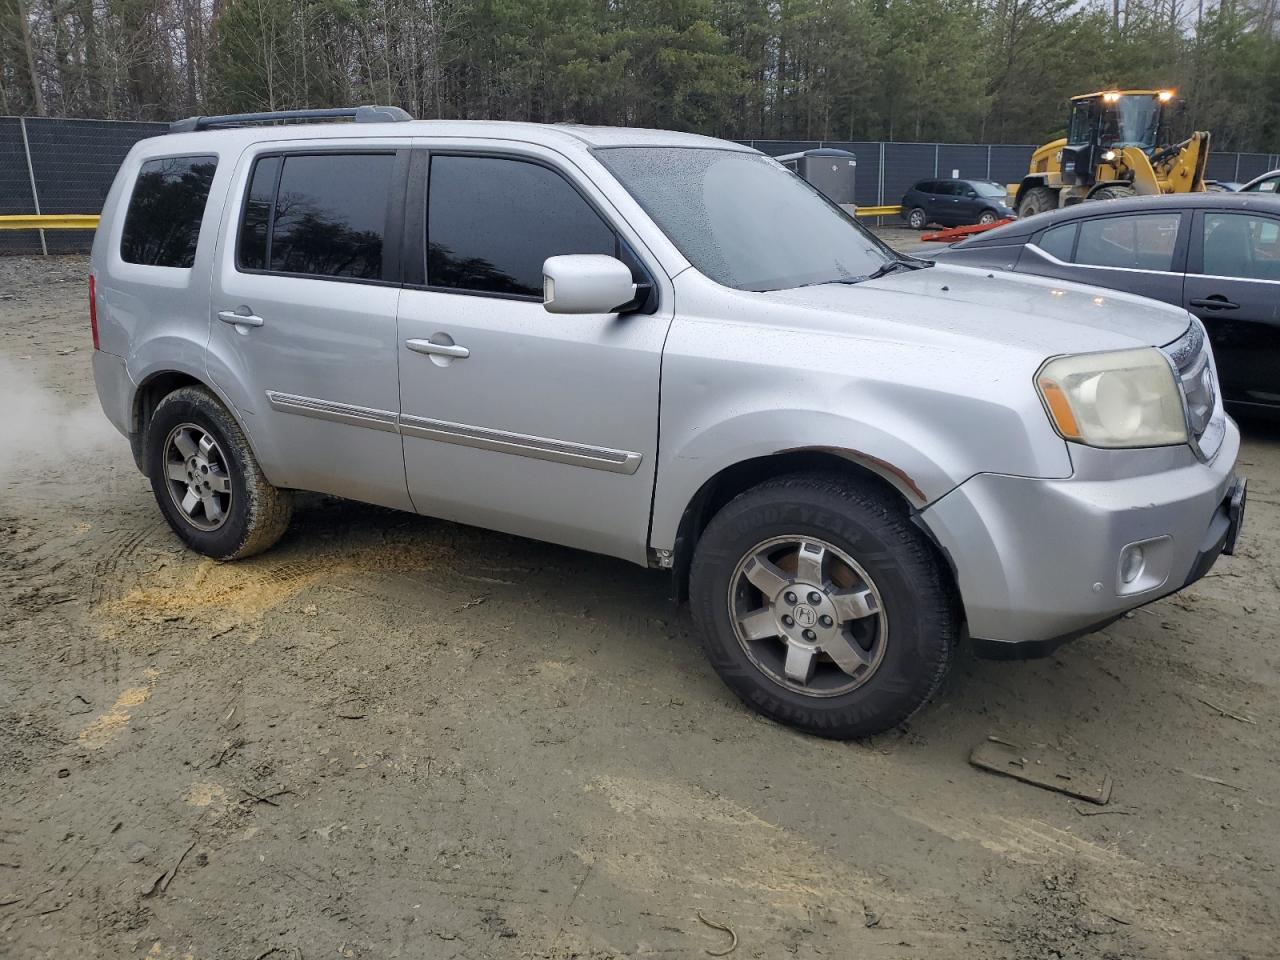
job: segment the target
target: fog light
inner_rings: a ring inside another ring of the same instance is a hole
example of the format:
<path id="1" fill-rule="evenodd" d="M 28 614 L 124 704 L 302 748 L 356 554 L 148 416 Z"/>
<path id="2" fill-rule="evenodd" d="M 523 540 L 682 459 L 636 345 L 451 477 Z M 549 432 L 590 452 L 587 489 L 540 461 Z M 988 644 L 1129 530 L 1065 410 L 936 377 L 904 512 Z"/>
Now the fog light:
<path id="1" fill-rule="evenodd" d="M 1120 558 L 1120 576 L 1123 584 L 1132 584 L 1141 574 L 1145 565 L 1145 552 L 1141 545 L 1134 544 L 1125 548 Z"/>

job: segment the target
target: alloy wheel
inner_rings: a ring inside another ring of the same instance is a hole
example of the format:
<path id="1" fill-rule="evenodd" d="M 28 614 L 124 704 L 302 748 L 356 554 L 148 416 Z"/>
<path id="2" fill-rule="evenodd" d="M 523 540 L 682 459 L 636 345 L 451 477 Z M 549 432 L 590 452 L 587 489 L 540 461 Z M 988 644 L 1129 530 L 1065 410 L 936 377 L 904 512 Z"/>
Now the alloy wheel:
<path id="1" fill-rule="evenodd" d="M 184 520 L 199 530 L 212 531 L 221 527 L 229 516 L 233 494 L 226 458 L 214 437 L 205 429 L 191 423 L 182 423 L 169 433 L 164 446 L 164 467 L 166 483 L 171 497 Z"/>
<path id="2" fill-rule="evenodd" d="M 755 546 L 739 562 L 730 579 L 728 602 L 735 635 L 751 662 L 778 684 L 809 696 L 828 697 L 847 693 L 868 681 L 882 662 L 888 637 L 888 623 L 879 592 L 866 571 L 843 550 L 814 537 L 791 536 L 770 539 Z"/>

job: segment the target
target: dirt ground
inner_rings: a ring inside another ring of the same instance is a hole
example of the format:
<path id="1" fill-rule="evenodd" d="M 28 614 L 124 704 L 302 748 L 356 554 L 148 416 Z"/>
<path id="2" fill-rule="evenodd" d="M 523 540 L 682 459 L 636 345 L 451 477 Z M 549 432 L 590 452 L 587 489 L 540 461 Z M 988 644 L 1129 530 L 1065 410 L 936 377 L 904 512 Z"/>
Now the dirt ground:
<path id="1" fill-rule="evenodd" d="M 963 652 L 938 699 L 904 730 L 863 743 L 822 742 L 752 716 L 724 689 L 698 651 L 686 612 L 668 604 L 663 575 L 596 556 L 320 496 L 303 500 L 287 538 L 266 556 L 221 566 L 187 552 L 168 531 L 126 447 L 98 412 L 91 379 L 84 258 L 0 259 L 0 742 L 0 956 L 23 958 L 527 958 L 702 957 L 726 950 L 733 930 L 736 958 L 1251 958 L 1280 956 L 1280 697 L 1280 430 L 1249 424 L 1242 462 L 1252 497 L 1239 557 L 1223 559 L 1203 582 L 1037 662 L 989 663 Z M 1115 782 L 1111 804 L 1100 808 L 970 767 L 968 752 L 988 735 L 1056 748 Z"/>

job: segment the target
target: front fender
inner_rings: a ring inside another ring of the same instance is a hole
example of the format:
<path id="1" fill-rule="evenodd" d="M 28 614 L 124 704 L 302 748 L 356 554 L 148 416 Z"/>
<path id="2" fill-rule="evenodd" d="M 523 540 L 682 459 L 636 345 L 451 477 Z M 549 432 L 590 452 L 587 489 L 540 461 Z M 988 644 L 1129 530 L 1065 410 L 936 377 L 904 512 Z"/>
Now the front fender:
<path id="1" fill-rule="evenodd" d="M 875 422 L 853 419 L 829 411 L 793 407 L 754 410 L 733 415 L 678 437 L 664 430 L 664 445 L 659 457 L 650 545 L 656 550 L 673 549 L 683 512 L 706 483 L 723 470 L 749 460 L 804 451 L 831 453 L 859 464 L 891 484 L 914 509 L 922 510 L 977 472 L 986 444 L 975 440 L 969 457 L 954 436 L 944 437 L 949 428 L 948 418 L 940 416 L 934 421 L 897 416 L 882 410 L 884 417 Z M 1043 462 L 1031 471 L 1056 476 L 1070 475 L 1070 461 L 1064 448 L 1059 461 Z M 1011 431 L 1005 436 L 1017 447 Z"/>

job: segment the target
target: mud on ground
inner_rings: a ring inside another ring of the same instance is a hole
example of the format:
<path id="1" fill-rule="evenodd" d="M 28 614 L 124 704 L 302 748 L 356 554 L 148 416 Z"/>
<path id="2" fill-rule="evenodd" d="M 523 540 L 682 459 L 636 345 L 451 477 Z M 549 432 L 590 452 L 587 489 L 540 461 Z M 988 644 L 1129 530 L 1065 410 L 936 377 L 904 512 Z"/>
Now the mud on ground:
<path id="1" fill-rule="evenodd" d="M 1039 662 L 989 664 L 963 652 L 938 699 L 905 730 L 864 743 L 825 743 L 753 717 L 726 692 L 698 652 L 686 613 L 668 605 L 663 576 L 612 560 L 381 509 L 311 496 L 278 549 L 248 561 L 219 566 L 184 550 L 166 528 L 124 442 L 102 421 L 91 386 L 84 259 L 0 259 L 0 780 L 0 955 L 22 958 L 528 958 L 697 957 L 728 948 L 731 937 L 697 916 L 732 927 L 738 958 L 1183 958 L 1276 956 L 1280 920 L 1277 644 L 1280 639 L 1280 432 L 1250 425 L 1242 462 L 1253 497 L 1239 556 L 1222 560 L 1207 579 Z M 1111 805 L 1099 808 L 969 767 L 968 751 L 988 735 L 1056 748 L 1115 780 Z"/>

